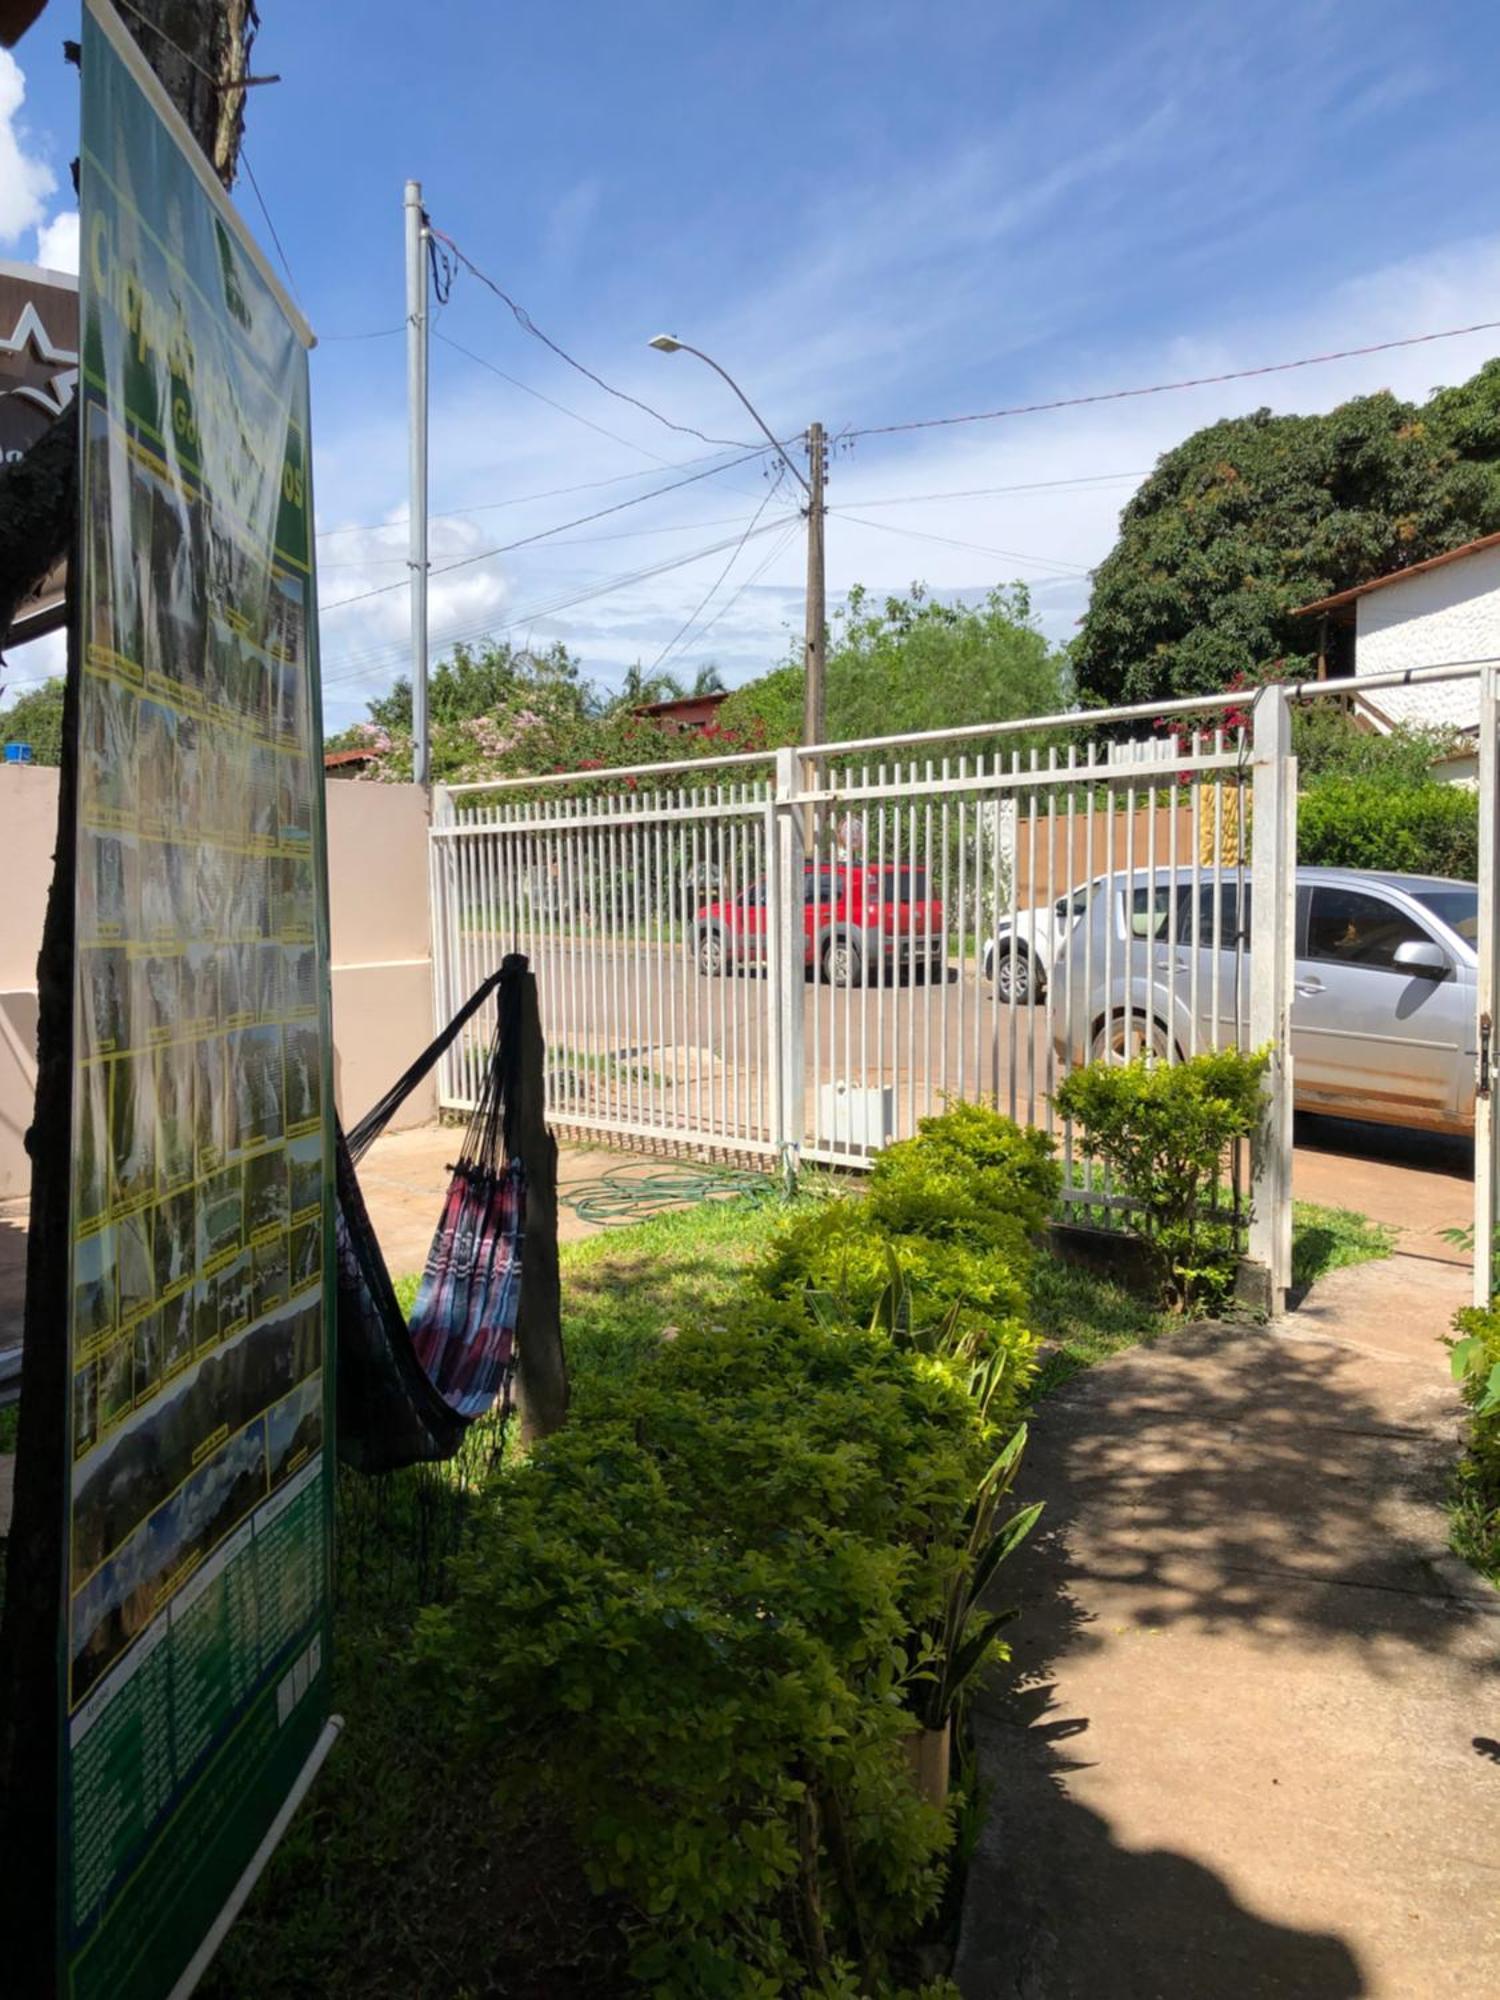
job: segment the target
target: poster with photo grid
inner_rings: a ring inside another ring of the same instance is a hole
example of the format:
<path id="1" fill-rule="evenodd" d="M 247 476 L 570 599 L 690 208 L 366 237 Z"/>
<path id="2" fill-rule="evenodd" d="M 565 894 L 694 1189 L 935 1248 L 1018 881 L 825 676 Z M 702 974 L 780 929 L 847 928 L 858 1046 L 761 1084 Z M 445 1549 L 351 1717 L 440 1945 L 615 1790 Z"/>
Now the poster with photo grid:
<path id="1" fill-rule="evenodd" d="M 85 16 L 81 284 L 82 675 L 78 719 L 76 951 L 70 1343 L 71 1401 L 62 1792 L 62 1990 L 123 2000 L 168 1992 L 203 1940 L 319 1741 L 327 1716 L 332 1440 L 329 1354 L 331 1129 L 326 903 L 305 347 L 297 319 L 109 8 L 91 4 Z"/>

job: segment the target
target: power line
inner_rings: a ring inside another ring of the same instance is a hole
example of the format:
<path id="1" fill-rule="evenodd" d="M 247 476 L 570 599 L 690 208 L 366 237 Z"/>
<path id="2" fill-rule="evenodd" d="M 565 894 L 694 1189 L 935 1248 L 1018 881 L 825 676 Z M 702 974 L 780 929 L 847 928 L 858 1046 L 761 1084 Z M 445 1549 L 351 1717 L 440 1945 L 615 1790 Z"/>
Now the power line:
<path id="1" fill-rule="evenodd" d="M 429 521 L 466 518 L 475 514 L 630 482 L 653 476 L 649 469 L 641 469 L 604 478 L 446 511 L 428 514 Z M 316 539 L 322 541 L 357 533 L 366 533 L 407 527 L 405 518 L 344 525 L 318 532 Z M 664 462 L 663 470 L 687 470 L 724 455 L 718 452 L 700 455 L 688 461 Z"/>
<path id="2" fill-rule="evenodd" d="M 698 635 L 698 643 L 703 644 L 717 625 L 739 599 L 758 582 L 759 578 L 780 557 L 796 538 L 800 528 L 799 521 L 792 523 L 780 541 L 773 545 L 761 562 L 721 605 Z"/>
<path id="3" fill-rule="evenodd" d="M 918 539 L 1011 561 L 1041 565 L 1068 577 L 1086 577 L 1090 571 L 1049 558 L 977 544 L 942 535 L 898 526 L 885 522 L 873 522 L 840 509 L 828 510 L 851 523 L 902 537 Z"/>
<path id="4" fill-rule="evenodd" d="M 661 465 L 668 462 L 635 441 L 622 436 L 526 384 L 447 335 L 434 331 L 434 337 L 516 389 L 616 443 L 639 452 Z"/>
<path id="5" fill-rule="evenodd" d="M 654 674 L 696 621 L 731 571 L 759 522 L 762 515 L 781 485 L 781 477 L 778 477 L 747 526 L 745 532 L 730 554 L 722 570 L 688 618 L 654 660 L 650 672 Z"/>
<path id="6" fill-rule="evenodd" d="M 552 542 L 554 547 L 571 548 L 694 531 L 716 526 L 737 525 L 744 516 L 737 514 L 705 520 L 687 521 L 592 536 L 572 536 Z M 319 562 L 320 573 L 343 569 L 353 569 L 409 563 L 408 555 L 389 555 L 355 559 L 343 562 Z M 759 510 L 752 520 L 758 518 Z"/>
<path id="7" fill-rule="evenodd" d="M 519 325 L 570 367 L 610 395 L 640 410 L 671 430 L 700 438 L 704 442 L 742 450 L 747 449 L 745 442 L 711 437 L 692 426 L 676 422 L 640 398 L 616 388 L 570 354 L 535 323 L 529 313 L 497 282 L 475 264 L 454 240 L 429 222 L 430 233 L 444 244 L 464 267 L 506 305 Z"/>
<path id="8" fill-rule="evenodd" d="M 342 334 L 319 334 L 319 345 L 342 342 L 356 342 L 386 338 L 405 333 L 406 329 L 404 325 L 390 327 L 361 332 Z"/>
<path id="9" fill-rule="evenodd" d="M 239 152 L 239 162 L 244 166 L 258 206 L 272 238 L 293 295 L 301 306 L 301 298 L 286 253 L 271 215 L 260 189 L 247 151 L 242 140 Z"/>
<path id="10" fill-rule="evenodd" d="M 1150 396 L 1178 390 L 1217 385 L 1264 376 L 1500 329 L 1499 320 L 1430 332 L 1302 357 L 1294 360 L 1137 387 L 1064 397 L 969 414 L 864 427 L 850 431 L 851 438 L 884 435 L 1002 419 L 1021 415 Z"/>
<path id="11" fill-rule="evenodd" d="M 1135 471 L 1070 477 L 1061 479 L 1029 482 L 975 489 L 961 489 L 888 497 L 855 498 L 850 504 L 864 508 L 892 506 L 971 498 L 984 498 L 1143 479 L 1149 475 L 1145 471 Z"/>
<path id="12" fill-rule="evenodd" d="M 712 468 L 628 499 L 549 529 L 462 558 L 429 570 L 429 577 L 436 577 L 550 538 L 569 529 L 612 515 L 648 500 L 670 493 L 714 475 L 715 470 L 722 471 L 766 454 L 763 446 L 760 451 L 751 451 L 724 467 Z M 397 579 L 394 583 L 378 586 L 320 607 L 320 615 L 406 586 L 406 579 Z"/>
<path id="13" fill-rule="evenodd" d="M 581 591 L 550 602 L 533 605 L 502 624 L 493 618 L 461 629 L 455 628 L 432 642 L 435 650 L 515 629 L 519 625 L 545 617 L 711 557 L 751 538 L 781 531 L 789 535 L 796 532 L 796 523 L 787 531 L 779 519 L 762 524 L 742 538 L 731 537 L 696 551 L 605 580 Z M 391 644 L 360 655 L 347 655 L 324 680 L 325 687 L 360 679 L 386 661 L 399 660 L 406 650 L 405 644 Z"/>

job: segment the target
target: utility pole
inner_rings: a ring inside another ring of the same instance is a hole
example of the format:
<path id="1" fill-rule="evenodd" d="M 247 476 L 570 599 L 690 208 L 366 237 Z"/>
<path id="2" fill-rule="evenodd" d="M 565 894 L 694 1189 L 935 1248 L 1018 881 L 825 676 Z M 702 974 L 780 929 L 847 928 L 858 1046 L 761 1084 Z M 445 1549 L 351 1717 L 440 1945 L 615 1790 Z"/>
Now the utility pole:
<path id="1" fill-rule="evenodd" d="M 426 265 L 428 236 L 420 182 L 410 180 L 405 184 L 404 211 L 405 220 L 409 434 L 409 542 L 413 772 L 414 782 L 425 787 L 430 777 L 428 702 L 428 375 L 429 321 Z"/>
<path id="2" fill-rule="evenodd" d="M 808 430 L 809 478 L 807 558 L 805 609 L 805 683 L 804 742 L 811 745 L 824 741 L 826 729 L 826 606 L 824 549 L 826 442 L 822 423 L 812 422 Z"/>

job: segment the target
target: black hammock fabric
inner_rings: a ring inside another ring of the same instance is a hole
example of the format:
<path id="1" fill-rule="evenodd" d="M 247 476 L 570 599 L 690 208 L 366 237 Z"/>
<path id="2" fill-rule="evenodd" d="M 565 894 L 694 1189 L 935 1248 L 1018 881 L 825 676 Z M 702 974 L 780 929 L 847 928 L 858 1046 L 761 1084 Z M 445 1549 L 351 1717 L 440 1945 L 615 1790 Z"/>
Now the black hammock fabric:
<path id="1" fill-rule="evenodd" d="M 525 1191 L 520 1161 L 508 1157 L 526 959 L 512 955 L 350 1133 L 336 1132 L 337 1372 L 338 1446 L 342 1461 L 369 1475 L 453 1456 L 474 1418 L 509 1394 L 520 1279 Z M 480 1089 L 429 1255 L 410 1326 L 401 1310 L 357 1182 L 356 1163 L 397 1110 L 498 988 L 497 1022 Z"/>

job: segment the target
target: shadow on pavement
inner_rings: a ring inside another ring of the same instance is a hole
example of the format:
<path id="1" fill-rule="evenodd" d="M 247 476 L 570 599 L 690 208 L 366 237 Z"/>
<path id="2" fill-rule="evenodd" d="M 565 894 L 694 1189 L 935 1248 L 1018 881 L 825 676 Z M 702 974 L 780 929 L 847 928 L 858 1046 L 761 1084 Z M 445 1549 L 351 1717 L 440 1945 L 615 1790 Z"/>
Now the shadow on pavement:
<path id="1" fill-rule="evenodd" d="M 1105 1819 L 1067 1794 L 1066 1774 L 1085 1768 L 1088 1718 L 1056 1715 L 1054 1685 L 1043 1680 L 1015 1692 L 991 1711 L 990 1734 L 1002 1738 L 998 1750 L 984 1761 L 995 1789 L 975 1871 L 988 1873 L 992 1894 L 970 1899 L 958 1972 L 965 2000 L 1235 2000 L 1350 2000 L 1369 1991 L 1357 1958 L 1339 1937 L 1269 1922 L 1245 1907 L 1213 1870 L 1168 1849 L 1129 1850 L 1116 1842 Z"/>
<path id="2" fill-rule="evenodd" d="M 1353 1945 L 1333 1930 L 1299 1929 L 1255 1913 L 1216 1864 L 1242 1854 L 1256 1895 L 1285 1897 L 1325 1851 L 1310 1822 L 1283 1848 L 1302 1795 L 1258 1809 L 1259 1787 L 1310 1779 L 1360 1813 L 1361 1783 L 1425 1784 L 1432 1805 L 1414 1813 L 1414 1838 L 1446 1811 L 1472 1810 L 1472 1777 L 1488 1754 L 1477 1745 L 1500 1652 L 1500 1617 L 1485 1617 L 1442 1570 L 1442 1496 L 1453 1453 L 1451 1396 L 1440 1369 L 1399 1369 L 1332 1342 L 1207 1325 L 1117 1357 L 1073 1378 L 1034 1411 L 1019 1497 L 1046 1502 L 1040 1528 L 999 1574 L 995 1604 L 1020 1604 L 1012 1664 L 976 1699 L 973 1723 L 986 1815 L 969 1876 L 956 1977 L 966 2000 L 1336 2000 L 1374 1990 Z M 1448 1770 L 1445 1746 L 1411 1740 L 1422 1716 L 1461 1731 L 1463 1772 Z M 1346 1914 L 1352 1860 L 1333 1849 L 1331 1909 Z M 1182 1844 L 1210 1853 L 1214 1866 L 1161 1842 L 1181 1798 Z M 1308 1707 L 1288 1711 L 1289 1689 L 1306 1684 Z M 1118 1822 L 1148 1829 L 1127 1845 Z"/>

